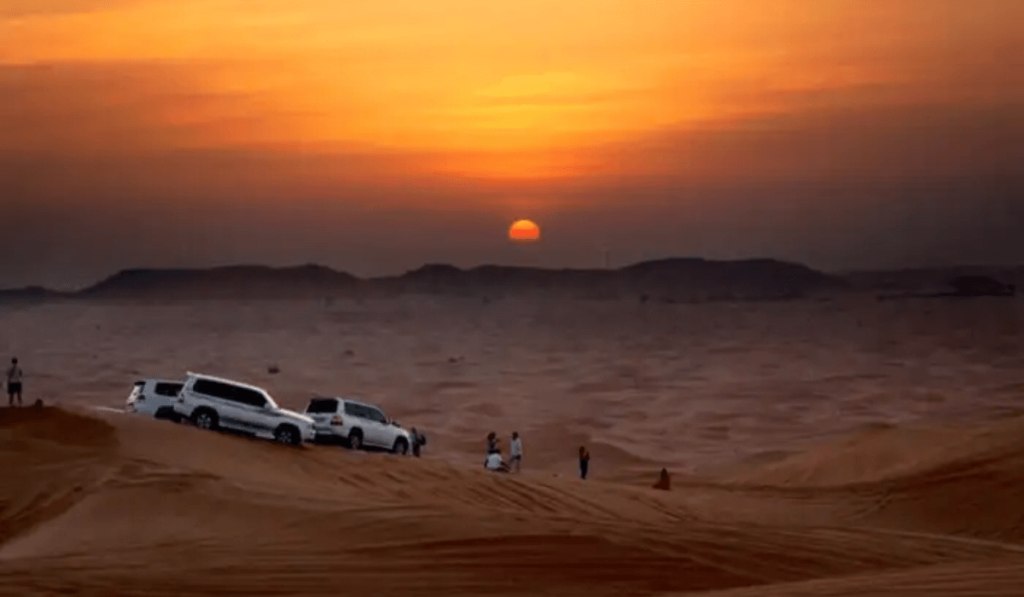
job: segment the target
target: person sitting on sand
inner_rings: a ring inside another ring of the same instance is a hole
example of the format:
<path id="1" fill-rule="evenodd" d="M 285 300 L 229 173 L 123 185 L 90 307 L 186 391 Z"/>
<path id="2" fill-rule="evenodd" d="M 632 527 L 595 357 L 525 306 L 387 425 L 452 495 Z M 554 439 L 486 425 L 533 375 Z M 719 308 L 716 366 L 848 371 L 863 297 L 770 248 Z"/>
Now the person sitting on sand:
<path id="1" fill-rule="evenodd" d="M 659 480 L 653 485 L 653 488 L 667 491 L 670 490 L 670 475 L 664 467 L 661 471 Z"/>
<path id="2" fill-rule="evenodd" d="M 585 480 L 588 473 L 590 454 L 584 446 L 580 446 L 579 451 L 579 455 L 580 475 L 581 479 Z"/>
<path id="3" fill-rule="evenodd" d="M 510 468 L 514 465 L 515 472 L 519 473 L 522 457 L 522 447 L 518 432 L 513 432 L 511 438 L 509 450 L 510 454 Z"/>
<path id="4" fill-rule="evenodd" d="M 9 398 L 9 406 L 13 407 L 15 395 L 17 396 L 18 406 L 23 406 L 22 397 L 22 385 L 23 371 L 18 365 L 18 358 L 12 358 L 12 365 L 8 370 L 6 374 L 7 386 Z"/>
<path id="5" fill-rule="evenodd" d="M 485 468 L 492 472 L 509 473 L 509 466 L 503 461 L 499 452 L 490 452 L 485 461 Z"/>

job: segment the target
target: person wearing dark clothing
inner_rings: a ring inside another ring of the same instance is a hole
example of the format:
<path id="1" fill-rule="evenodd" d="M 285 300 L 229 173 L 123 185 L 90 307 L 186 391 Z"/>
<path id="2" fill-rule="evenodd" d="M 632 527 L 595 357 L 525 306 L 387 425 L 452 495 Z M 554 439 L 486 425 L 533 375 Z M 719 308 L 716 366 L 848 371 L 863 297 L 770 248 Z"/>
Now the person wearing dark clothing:
<path id="1" fill-rule="evenodd" d="M 14 407 L 14 399 L 17 395 L 18 406 L 23 406 L 22 397 L 22 384 L 23 372 L 18 365 L 18 358 L 12 358 L 12 365 L 8 370 L 6 374 L 7 387 L 9 398 L 9 406 Z"/>
<path id="2" fill-rule="evenodd" d="M 420 457 L 420 452 L 421 446 L 424 446 L 427 442 L 426 436 L 418 432 L 414 426 L 411 430 L 412 450 L 414 457 Z"/>
<path id="3" fill-rule="evenodd" d="M 498 446 L 498 442 L 497 437 L 495 432 L 490 432 L 487 437 L 488 446 L 487 451 L 488 455 L 493 453 L 500 452 L 500 448 Z"/>
<path id="4" fill-rule="evenodd" d="M 653 486 L 653 488 L 667 491 L 671 490 L 671 485 L 670 476 L 666 468 L 662 468 L 659 479 Z"/>
<path id="5" fill-rule="evenodd" d="M 583 445 L 579 449 L 580 473 L 581 479 L 585 480 L 587 476 L 588 472 L 590 456 L 589 453 Z"/>

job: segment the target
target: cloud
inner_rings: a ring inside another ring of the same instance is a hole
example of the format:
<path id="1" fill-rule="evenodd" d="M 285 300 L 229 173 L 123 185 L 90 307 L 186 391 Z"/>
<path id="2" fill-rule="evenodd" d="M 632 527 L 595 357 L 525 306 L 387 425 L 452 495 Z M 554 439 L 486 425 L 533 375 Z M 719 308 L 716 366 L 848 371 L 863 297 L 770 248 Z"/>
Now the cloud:
<path id="1" fill-rule="evenodd" d="M 35 16 L 49 16 L 111 10 L 142 4 L 152 0 L 3 0 L 0 4 L 0 19 L 8 18 L 12 19 Z"/>

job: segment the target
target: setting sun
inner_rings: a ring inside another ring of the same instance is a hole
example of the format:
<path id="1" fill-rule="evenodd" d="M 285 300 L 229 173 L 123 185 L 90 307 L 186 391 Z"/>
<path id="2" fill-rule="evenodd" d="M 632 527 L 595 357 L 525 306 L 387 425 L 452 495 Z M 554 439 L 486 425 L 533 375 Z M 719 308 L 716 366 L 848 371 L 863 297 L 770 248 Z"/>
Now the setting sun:
<path id="1" fill-rule="evenodd" d="M 530 220 L 523 219 L 515 222 L 511 225 L 508 235 L 510 240 L 524 242 L 537 241 L 540 237 L 540 229 L 537 224 Z"/>

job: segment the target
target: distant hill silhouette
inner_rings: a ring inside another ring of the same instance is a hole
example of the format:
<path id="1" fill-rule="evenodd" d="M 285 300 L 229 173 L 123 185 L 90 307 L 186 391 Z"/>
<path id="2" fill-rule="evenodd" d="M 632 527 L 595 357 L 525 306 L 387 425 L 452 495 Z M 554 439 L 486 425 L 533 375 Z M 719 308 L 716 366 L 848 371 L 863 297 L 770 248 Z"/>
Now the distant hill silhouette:
<path id="1" fill-rule="evenodd" d="M 956 266 L 958 267 L 909 269 L 885 271 L 852 272 L 842 276 L 854 289 L 881 293 L 884 297 L 916 296 L 927 297 L 958 296 L 1010 296 L 1014 294 L 1012 287 L 1020 287 L 1024 280 L 1024 267 L 970 266 Z"/>
<path id="2" fill-rule="evenodd" d="M 801 265 L 770 260 L 728 261 L 711 261 L 700 259 L 668 259 L 646 262 L 619 269 L 551 269 L 486 265 L 464 270 L 447 264 L 430 264 L 398 276 L 367 279 L 360 288 L 366 296 L 418 293 L 492 297 L 528 293 L 540 293 L 585 298 L 637 298 L 643 296 L 662 301 L 759 300 L 793 298 L 825 290 L 846 287 L 844 282 Z"/>
<path id="3" fill-rule="evenodd" d="M 284 299 L 317 298 L 348 293 L 359 281 L 357 277 L 319 265 L 279 268 L 251 265 L 242 265 L 204 269 L 137 269 L 125 270 L 77 293 L 79 298 L 145 300 L 220 299 L 254 298 L 263 299 Z"/>
<path id="4" fill-rule="evenodd" d="M 319 265 L 279 268 L 245 265 L 204 269 L 127 269 L 81 291 L 65 294 L 39 289 L 8 291 L 13 296 L 32 296 L 39 300 L 61 297 L 74 299 L 148 301 L 230 299 L 314 299 L 356 297 L 383 297 L 407 294 L 432 294 L 495 297 L 527 293 L 539 293 L 584 298 L 628 298 L 664 302 L 682 302 L 716 300 L 774 300 L 796 298 L 818 293 L 844 289 L 849 285 L 843 280 L 798 264 L 766 259 L 719 261 L 691 258 L 679 258 L 644 262 L 618 269 L 551 269 L 487 265 L 466 269 L 444 264 L 429 264 L 401 275 L 363 279 Z"/>
<path id="5" fill-rule="evenodd" d="M 949 284 L 953 289 L 953 295 L 966 297 L 973 296 L 1014 296 L 1016 291 L 1015 284 L 1006 284 L 992 278 L 985 276 L 976 276 L 959 276 L 950 280 Z"/>
<path id="6" fill-rule="evenodd" d="M 0 290 L 0 303 L 35 302 L 39 302 L 73 297 L 73 293 L 67 293 L 51 290 L 38 286 L 33 286 L 22 288 Z"/>

